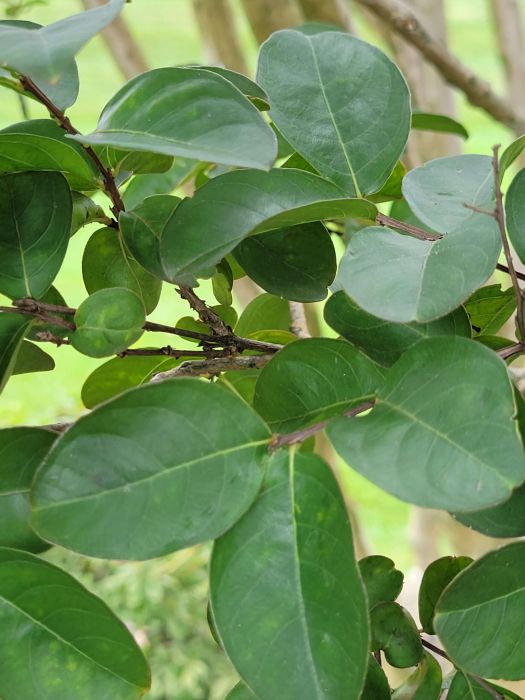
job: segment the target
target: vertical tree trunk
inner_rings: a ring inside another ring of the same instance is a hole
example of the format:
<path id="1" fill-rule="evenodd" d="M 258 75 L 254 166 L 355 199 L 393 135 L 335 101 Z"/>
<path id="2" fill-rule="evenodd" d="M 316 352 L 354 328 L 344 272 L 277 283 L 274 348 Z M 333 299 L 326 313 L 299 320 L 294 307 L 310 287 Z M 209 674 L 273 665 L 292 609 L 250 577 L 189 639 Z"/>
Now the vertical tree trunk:
<path id="1" fill-rule="evenodd" d="M 244 55 L 236 32 L 234 16 L 230 5 L 229 0 L 193 0 L 193 8 L 205 47 L 205 51 L 207 55 L 207 61 L 211 64 L 220 64 L 227 68 L 246 75 L 248 70 Z"/>
<path id="2" fill-rule="evenodd" d="M 525 115 L 525 41 L 523 29 L 523 19 L 519 0 L 490 0 L 495 29 L 501 56 L 505 70 L 508 97 L 513 103 L 521 115 Z"/>
<path id="3" fill-rule="evenodd" d="M 336 25 L 355 34 L 348 3 L 343 0 L 298 0 L 306 20 L 325 22 Z"/>
<path id="4" fill-rule="evenodd" d="M 296 0 L 242 0 L 242 4 L 256 40 L 259 44 L 266 40 L 271 33 L 280 29 L 293 27 L 299 25 L 304 22 L 304 16 Z"/>

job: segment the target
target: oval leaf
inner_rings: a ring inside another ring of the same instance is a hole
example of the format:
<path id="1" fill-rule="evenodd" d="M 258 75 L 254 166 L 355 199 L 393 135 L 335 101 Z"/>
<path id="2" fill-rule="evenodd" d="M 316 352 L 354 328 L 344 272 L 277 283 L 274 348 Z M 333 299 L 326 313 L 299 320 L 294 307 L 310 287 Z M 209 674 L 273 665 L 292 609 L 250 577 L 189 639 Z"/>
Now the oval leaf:
<path id="1" fill-rule="evenodd" d="M 387 661 L 391 665 L 398 668 L 406 668 L 418 664 L 424 653 L 420 637 L 415 622 L 406 609 L 394 602 L 385 602 L 377 605 L 371 610 L 370 619 L 372 638 L 371 645 L 372 651 L 383 650 Z"/>
<path id="2" fill-rule="evenodd" d="M 378 555 L 372 555 L 359 560 L 359 570 L 367 593 L 367 597 L 370 609 L 383 602 L 394 602 L 402 590 L 404 577 L 402 572 L 396 569 L 393 561 L 386 557 Z"/>
<path id="3" fill-rule="evenodd" d="M 16 365 L 17 355 L 23 342 L 24 337 L 28 331 L 32 322 L 30 318 L 16 314 L 6 313 L 0 313 L 0 392 L 2 391 L 13 372 Z"/>
<path id="4" fill-rule="evenodd" d="M 413 129 L 432 131 L 442 133 L 446 133 L 455 134 L 465 139 L 469 138 L 469 133 L 461 123 L 445 115 L 417 111 L 412 114 L 411 125 Z"/>
<path id="5" fill-rule="evenodd" d="M 289 331 L 291 323 L 290 311 L 288 303 L 284 299 L 265 293 L 257 296 L 246 306 L 241 315 L 235 328 L 236 334 L 242 337 L 245 337 L 259 331 L 266 330 L 272 330 Z"/>
<path id="6" fill-rule="evenodd" d="M 422 660 L 417 669 L 401 686 L 396 689 L 392 695 L 392 700 L 440 700 L 442 693 L 442 673 L 440 665 L 432 655 L 427 652 L 425 652 Z"/>
<path id="7" fill-rule="evenodd" d="M 431 635 L 435 634 L 433 623 L 433 619 L 436 605 L 439 598 L 446 586 L 464 569 L 474 561 L 469 557 L 463 557 L 445 556 L 431 563 L 424 572 L 419 591 L 418 602 L 419 617 L 423 630 Z"/>
<path id="8" fill-rule="evenodd" d="M 457 671 L 454 676 L 447 695 L 447 700 L 492 700 L 496 697 L 500 700 L 523 700 L 522 695 L 521 697 L 509 690 L 485 681 L 481 684 L 481 680 L 468 674 Z M 500 695 L 495 695 L 496 691 Z"/>
<path id="9" fill-rule="evenodd" d="M 364 688 L 359 700 L 391 700 L 391 692 L 388 680 L 384 672 L 373 656 L 370 656 L 367 674 Z"/>
<path id="10" fill-rule="evenodd" d="M 505 207 L 507 230 L 508 235 L 517 254 L 522 262 L 525 260 L 525 225 L 523 219 L 525 212 L 524 195 L 525 197 L 525 168 L 518 172 L 510 184 L 505 200 Z"/>
<path id="11" fill-rule="evenodd" d="M 453 513 L 453 517 L 462 524 L 476 531 L 491 537 L 504 538 L 521 537 L 525 535 L 525 484 L 513 491 L 509 499 L 500 504 L 493 507 L 469 513 Z"/>
<path id="12" fill-rule="evenodd" d="M 401 499 L 424 507 L 463 511 L 474 510 L 496 504 L 508 498 L 513 488 L 525 478 L 525 457 L 514 418 L 515 408 L 512 391 L 505 364 L 490 350 L 478 343 L 464 338 L 441 337 L 423 340 L 406 352 L 387 373 L 385 383 L 378 392 L 376 406 L 369 415 L 353 419 L 337 418 L 328 428 L 328 434 L 336 450 L 352 468 L 385 490 Z"/>
<path id="13" fill-rule="evenodd" d="M 502 291 L 500 283 L 481 288 L 471 295 L 465 303 L 465 308 L 470 317 L 471 324 L 473 329 L 476 334 L 485 335 L 492 335 L 496 334 L 513 313 L 516 307 L 516 298 L 512 287 Z"/>
<path id="14" fill-rule="evenodd" d="M 282 453 L 275 456 L 270 462 L 261 493 L 249 512 L 225 535 L 215 543 L 211 565 L 211 602 L 215 621 L 224 649 L 238 671 L 261 700 L 284 700 L 358 697 L 363 686 L 368 662 L 368 625 L 366 600 L 355 562 L 350 524 L 341 494 L 329 467 L 316 455 Z M 246 634 L 249 630 L 250 644 L 246 644 Z"/>
<path id="15" fill-rule="evenodd" d="M 52 371 L 55 367 L 55 363 L 52 357 L 44 351 L 38 346 L 24 339 L 17 354 L 15 363 L 12 374 L 14 375 L 46 371 Z"/>
<path id="16" fill-rule="evenodd" d="M 230 527 L 243 514 L 254 499 L 260 486 L 269 436 L 268 430 L 256 414 L 239 398 L 218 386 L 195 379 L 178 379 L 132 390 L 100 407 L 81 419 L 61 437 L 39 470 L 32 492 L 33 526 L 46 539 L 91 556 L 125 559 L 143 559 L 157 556 L 217 537 Z"/>

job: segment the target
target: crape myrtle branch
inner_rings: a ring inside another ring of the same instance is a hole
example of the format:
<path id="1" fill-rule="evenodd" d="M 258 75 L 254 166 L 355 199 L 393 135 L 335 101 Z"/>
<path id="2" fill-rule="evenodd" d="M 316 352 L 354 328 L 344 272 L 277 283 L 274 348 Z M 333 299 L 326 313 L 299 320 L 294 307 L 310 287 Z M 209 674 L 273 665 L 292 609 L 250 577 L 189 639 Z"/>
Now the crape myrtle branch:
<path id="1" fill-rule="evenodd" d="M 388 226 L 399 230 L 409 234 L 412 236 L 421 240 L 436 241 L 442 238 L 442 234 L 428 232 L 421 228 L 405 222 L 401 221 L 380 213 L 378 213 L 376 217 L 376 223 L 382 226 Z"/>
<path id="2" fill-rule="evenodd" d="M 186 377 L 205 377 L 212 378 L 224 372 L 241 370 L 260 369 L 266 365 L 272 358 L 272 354 L 265 355 L 243 356 L 232 356 L 216 357 L 205 360 L 183 362 L 177 367 L 167 371 L 156 374 L 151 381 L 158 382 L 173 378 Z"/>

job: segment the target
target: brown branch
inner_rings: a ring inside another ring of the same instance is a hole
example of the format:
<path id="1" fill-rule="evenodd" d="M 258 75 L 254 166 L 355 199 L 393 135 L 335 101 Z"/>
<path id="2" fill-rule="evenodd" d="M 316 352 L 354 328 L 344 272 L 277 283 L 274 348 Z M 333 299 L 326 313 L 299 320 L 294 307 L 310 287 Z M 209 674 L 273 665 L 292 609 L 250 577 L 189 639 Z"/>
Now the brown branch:
<path id="1" fill-rule="evenodd" d="M 501 349 L 497 351 L 499 357 L 505 360 L 515 355 L 523 353 L 525 350 L 525 343 L 517 343 Z"/>
<path id="2" fill-rule="evenodd" d="M 198 315 L 201 321 L 211 329 L 216 336 L 231 336 L 232 332 L 231 328 L 225 324 L 223 320 L 211 309 L 206 304 L 194 291 L 192 288 L 182 286 L 177 289 L 181 297 L 187 301 L 190 306 Z"/>
<path id="3" fill-rule="evenodd" d="M 21 308 L 0 306 L 0 312 L 20 314 L 33 317 L 45 322 L 72 330 L 75 330 L 75 324 L 64 319 L 63 318 L 50 315 L 36 311 L 31 311 Z"/>
<path id="4" fill-rule="evenodd" d="M 421 240 L 434 241 L 438 240 L 442 238 L 442 234 L 436 234 L 428 232 L 421 228 L 405 222 L 403 222 L 388 216 L 381 213 L 378 213 L 376 217 L 376 223 L 382 226 L 386 226 L 394 228 L 407 233 Z"/>
<path id="5" fill-rule="evenodd" d="M 217 357 L 199 361 L 192 361 L 184 362 L 174 369 L 159 373 L 152 378 L 151 382 L 157 382 L 169 379 L 183 377 L 213 377 L 223 372 L 232 371 L 254 369 L 261 369 L 272 359 L 273 355 L 268 355 L 246 356 L 235 356 Z"/>
<path id="6" fill-rule="evenodd" d="M 496 270 L 497 269 L 510 275 L 510 271 L 508 267 L 502 264 L 498 263 L 496 266 Z M 516 276 L 517 278 L 525 281 L 525 273 L 522 273 L 518 271 L 515 271 Z"/>
<path id="7" fill-rule="evenodd" d="M 299 302 L 291 301 L 288 302 L 291 320 L 290 331 L 299 338 L 310 338 L 311 336 L 308 327 L 304 304 Z"/>
<path id="8" fill-rule="evenodd" d="M 178 359 L 182 357 L 202 357 L 209 358 L 224 357 L 229 355 L 229 350 L 221 350 L 214 348 L 198 350 L 175 349 L 170 346 L 165 346 L 160 348 L 145 348 L 127 349 L 117 354 L 118 357 L 137 356 L 168 356 Z"/>
<path id="9" fill-rule="evenodd" d="M 470 103 L 482 109 L 495 119 L 507 126 L 519 135 L 525 132 L 525 121 L 518 113 L 512 103 L 493 92 L 488 82 L 482 79 L 450 53 L 442 44 L 435 40 L 421 24 L 415 15 L 397 0 L 356 0 L 362 7 L 366 8 L 418 50 L 420 54 L 436 68 L 447 82 L 461 90 Z"/>
<path id="10" fill-rule="evenodd" d="M 54 334 L 49 331 L 42 331 L 36 333 L 37 339 L 43 342 L 49 342 L 54 344 L 58 347 L 65 345 L 70 345 L 69 339 L 54 335 Z"/>

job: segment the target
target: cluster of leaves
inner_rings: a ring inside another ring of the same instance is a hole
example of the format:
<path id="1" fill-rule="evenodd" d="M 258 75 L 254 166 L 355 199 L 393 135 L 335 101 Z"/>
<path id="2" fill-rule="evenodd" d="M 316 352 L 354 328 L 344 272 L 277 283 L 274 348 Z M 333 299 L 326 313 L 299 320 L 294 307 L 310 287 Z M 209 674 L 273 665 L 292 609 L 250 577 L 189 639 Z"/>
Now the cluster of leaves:
<path id="1" fill-rule="evenodd" d="M 521 139 L 499 156 L 468 155 L 435 160 L 406 174 L 401 159 L 411 127 L 465 132 L 462 126 L 437 115 L 412 114 L 408 89 L 397 67 L 379 50 L 348 34 L 313 25 L 276 33 L 261 47 L 256 82 L 227 70 L 203 67 L 161 68 L 133 78 L 108 102 L 93 133 L 79 134 L 63 111 L 74 103 L 79 86 L 74 54 L 120 12 L 125 0 L 110 3 L 45 27 L 14 21 L 0 22 L 0 84 L 47 106 L 51 119 L 28 121 L 0 130 L 0 292 L 13 301 L 0 311 L 0 388 L 14 373 L 48 370 L 54 365 L 40 343 L 67 344 L 90 357 L 111 357 L 88 378 L 81 393 L 88 412 L 62 434 L 38 426 L 0 430 L 0 696 L 7 700 L 141 697 L 150 685 L 148 665 L 130 633 L 105 605 L 65 572 L 37 555 L 53 544 L 96 558 L 144 560 L 212 540 L 208 623 L 242 680 L 228 698 L 425 698 L 438 700 L 447 687 L 448 700 L 517 697 L 483 679 L 524 679 L 525 543 L 517 541 L 474 561 L 447 557 L 430 565 L 420 590 L 420 618 L 424 633 L 437 634 L 456 671 L 446 680 L 410 615 L 396 601 L 403 579 L 387 557 L 372 557 L 356 563 L 349 519 L 336 480 L 307 438 L 323 429 L 338 453 L 357 472 L 405 502 L 444 510 L 472 528 L 500 538 L 525 535 L 525 455 L 522 443 L 524 401 L 513 389 L 506 364 L 525 349 L 522 291 L 509 254 L 499 179 L 524 146 Z M 104 224 L 88 240 L 81 265 L 87 296 L 77 310 L 69 307 L 53 284 L 72 234 L 92 221 Z M 326 322 L 340 337 L 296 339 L 287 304 L 324 300 Z M 513 180 L 506 199 L 508 233 L 519 255 L 525 256 L 523 171 Z M 195 313 L 170 326 L 147 321 L 165 284 L 174 286 Z M 233 282 L 246 274 L 265 290 L 238 317 L 232 307 Z M 195 350 L 132 346 L 147 332 L 195 340 Z M 377 659 L 402 668 L 417 667 L 407 682 L 392 692 Z M 503 243 L 514 288 L 483 286 L 497 267 Z M 211 278 L 217 306 L 208 307 L 193 290 L 203 278 Z M 517 340 L 496 335 L 516 309 Z M 191 179 L 197 189 L 192 197 L 180 198 L 179 184 Z M 333 237 L 343 237 L 347 250 L 338 262 Z M 109 212 L 92 198 L 97 191 L 109 196 Z M 377 207 L 393 201 L 388 217 Z"/>

